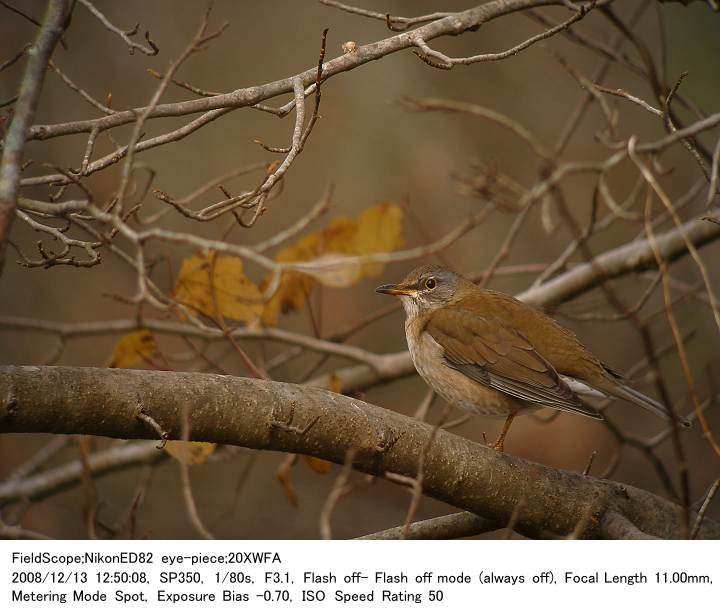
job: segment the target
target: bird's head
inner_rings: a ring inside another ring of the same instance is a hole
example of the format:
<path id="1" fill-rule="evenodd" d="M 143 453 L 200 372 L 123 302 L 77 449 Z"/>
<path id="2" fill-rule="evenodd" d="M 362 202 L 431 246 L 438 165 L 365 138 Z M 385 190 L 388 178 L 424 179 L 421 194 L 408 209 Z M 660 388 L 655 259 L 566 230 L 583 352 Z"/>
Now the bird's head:
<path id="1" fill-rule="evenodd" d="M 376 292 L 396 296 L 400 299 L 407 314 L 412 316 L 441 308 L 458 299 L 467 284 L 471 284 L 458 274 L 436 265 L 429 265 L 416 268 L 409 273 L 398 284 L 386 284 L 376 288 Z"/>

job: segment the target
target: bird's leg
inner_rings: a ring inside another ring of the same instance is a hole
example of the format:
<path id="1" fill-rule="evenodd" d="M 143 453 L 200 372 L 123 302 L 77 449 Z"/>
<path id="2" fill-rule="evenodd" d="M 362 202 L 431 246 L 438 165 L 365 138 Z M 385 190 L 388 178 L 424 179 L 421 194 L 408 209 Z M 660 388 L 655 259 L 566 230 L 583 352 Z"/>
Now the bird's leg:
<path id="1" fill-rule="evenodd" d="M 507 434 L 516 414 L 512 413 L 507 416 L 504 424 L 502 429 L 496 441 L 492 444 L 492 448 L 500 452 L 504 451 L 504 442 Z"/>

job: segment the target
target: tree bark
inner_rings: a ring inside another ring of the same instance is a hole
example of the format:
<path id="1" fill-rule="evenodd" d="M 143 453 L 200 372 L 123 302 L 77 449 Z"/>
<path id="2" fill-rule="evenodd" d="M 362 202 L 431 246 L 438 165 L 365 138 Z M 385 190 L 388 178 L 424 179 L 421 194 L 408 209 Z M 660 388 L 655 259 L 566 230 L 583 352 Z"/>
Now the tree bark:
<path id="1" fill-rule="evenodd" d="M 192 440 L 232 444 L 257 449 L 302 453 L 343 464 L 348 450 L 356 450 L 352 465 L 358 470 L 381 477 L 389 472 L 415 478 L 422 454 L 433 434 L 432 426 L 382 408 L 321 389 L 293 384 L 208 374 L 45 366 L 41 367 L 0 367 L 0 431 L 86 434 L 127 439 L 158 439 L 158 433 L 140 417 L 141 412 L 153 418 L 169 438 L 180 438 L 183 410 L 187 409 Z M 437 430 L 424 458 L 423 492 L 428 495 L 491 520 L 507 521 L 514 515 L 516 530 L 528 536 L 567 535 L 586 519 L 583 537 L 603 537 L 621 516 L 642 534 L 674 539 L 681 535 L 681 507 L 646 491 L 634 487 L 544 466 L 501 453 L 443 430 Z M 706 538 L 720 538 L 720 523 L 707 519 L 698 536 Z M 611 516 L 614 524 L 602 524 L 606 516 Z"/>

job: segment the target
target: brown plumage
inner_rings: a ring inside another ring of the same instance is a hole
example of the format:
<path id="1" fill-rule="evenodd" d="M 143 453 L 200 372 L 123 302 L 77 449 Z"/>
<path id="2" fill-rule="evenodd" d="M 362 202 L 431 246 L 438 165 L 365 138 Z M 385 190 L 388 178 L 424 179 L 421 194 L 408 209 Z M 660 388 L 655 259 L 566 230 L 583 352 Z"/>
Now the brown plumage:
<path id="1" fill-rule="evenodd" d="M 543 406 L 600 418 L 599 414 L 583 397 L 605 395 L 621 398 L 666 418 L 668 414 L 662 405 L 625 384 L 617 373 L 608 368 L 583 345 L 574 334 L 540 311 L 506 294 L 481 288 L 459 275 L 436 266 L 424 266 L 414 270 L 398 284 L 381 286 L 376 291 L 399 296 L 406 311 L 406 333 L 409 349 L 418 372 L 434 390 L 454 406 L 488 416 L 513 416 L 517 413 L 531 411 Z"/>

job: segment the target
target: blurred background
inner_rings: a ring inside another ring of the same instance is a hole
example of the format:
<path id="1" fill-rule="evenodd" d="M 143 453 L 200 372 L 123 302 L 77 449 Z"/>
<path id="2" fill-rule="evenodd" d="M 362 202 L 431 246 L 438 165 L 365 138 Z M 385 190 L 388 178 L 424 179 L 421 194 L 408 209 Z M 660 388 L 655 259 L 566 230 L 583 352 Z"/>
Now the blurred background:
<path id="1" fill-rule="evenodd" d="M 548 50 L 560 55 L 583 75 L 592 75 L 601 58 L 559 36 L 509 59 L 443 71 L 430 68 L 407 49 L 332 78 L 324 84 L 321 117 L 304 150 L 287 174 L 283 189 L 253 229 L 234 229 L 229 240 L 248 245 L 273 235 L 303 215 L 333 184 L 333 207 L 310 231 L 341 215 L 356 216 L 379 201 L 403 204 L 405 246 L 419 246 L 446 233 L 485 203 L 460 188 L 458 177 L 473 178 L 482 163 L 529 189 L 538 179 L 538 160 L 528 146 L 498 125 L 463 114 L 411 113 L 396 102 L 403 96 L 440 97 L 495 108 L 531 129 L 543 143 L 553 146 L 584 93 Z M 212 12 L 211 29 L 227 19 L 229 30 L 183 64 L 176 78 L 207 90 L 224 92 L 289 76 L 316 65 L 323 28 L 329 28 L 327 59 L 340 55 L 346 40 L 361 45 L 391 36 L 383 22 L 352 15 L 309 0 L 217 1 Z M 201 2 L 162 0 L 97 1 L 97 5 L 118 27 L 148 30 L 161 52 L 153 58 L 129 51 L 79 4 L 65 38 L 69 49 L 57 48 L 52 59 L 70 77 L 102 102 L 110 92 L 114 110 L 146 105 L 158 84 L 146 69 L 163 72 L 195 33 L 205 7 Z M 339 468 L 320 475 L 300 459 L 289 474 L 299 500 L 293 507 L 275 475 L 286 454 L 246 451 L 190 469 L 201 515 L 216 536 L 230 538 L 319 538 L 319 516 Z M 101 265 L 90 269 L 66 267 L 28 269 L 17 265 L 12 248 L 0 284 L 0 314 L 72 323 L 133 317 L 134 310 L 112 296 L 133 294 L 136 273 L 106 251 Z M 282 119 L 249 108 L 226 115 L 183 140 L 137 155 L 156 172 L 151 186 L 180 197 L 231 168 L 275 158 L 252 141 L 287 145 L 295 118 Z M 720 108 L 720 17 L 703 4 L 650 3 L 633 31 L 657 56 L 660 12 L 667 42 L 667 79 L 671 83 L 688 70 L 681 92 L 708 113 Z M 98 519 L 109 528 L 124 524 L 139 483 L 146 486 L 144 502 L 137 512 L 137 537 L 188 538 L 197 536 L 184 511 L 177 463 L 169 458 L 151 469 L 135 468 L 97 479 Z M 617 442 L 602 423 L 563 413 L 548 424 L 526 416 L 516 420 L 505 447 L 509 453 L 560 468 L 582 471 L 594 450 L 593 474 L 600 474 L 616 456 Z M 337 505 L 332 520 L 334 537 L 353 537 L 404 523 L 410 493 L 395 485 L 353 474 L 354 490 Z M 624 321 L 574 321 L 564 317 L 590 312 L 611 313 L 601 293 L 593 292 L 559 308 L 557 316 L 605 361 L 622 373 L 644 357 L 639 335 Z M 372 292 L 377 284 L 399 280 L 417 261 L 389 265 L 381 276 L 344 289 L 316 288 L 313 300 L 321 310 L 321 332 L 342 329 L 393 300 Z M 693 334 L 688 343 L 690 363 L 704 399 L 720 381 L 720 339 L 709 308 L 689 293 L 674 307 L 682 330 Z M 499 208 L 481 225 L 433 259 L 467 273 L 483 271 L 501 246 L 516 216 Z M 461 36 L 437 39 L 432 46 L 454 57 L 504 50 L 540 31 L 541 25 L 523 15 L 510 15 Z M 22 526 L 56 537 L 85 537 L 82 489 L 77 486 L 31 504 L 23 513 Z M 534 208 L 504 264 L 549 264 L 572 239 L 556 213 L 543 223 L 540 208 Z M 35 124 L 95 118 L 98 113 L 48 70 Z M 38 364 L 51 355 L 56 342 L 46 335 L 0 327 L 0 364 Z M 28 143 L 25 157 L 34 160 L 24 176 L 49 173 L 43 162 L 77 167 L 85 146 L 85 134 Z M 702 498 L 708 485 L 720 474 L 720 463 L 696 426 L 683 435 L 689 463 L 693 501 Z M 426 386 L 415 376 L 359 393 L 366 400 L 404 414 L 414 414 L 426 394 Z M 347 342 L 382 354 L 406 349 L 401 312 L 396 311 L 358 332 Z M 609 152 L 594 136 L 606 125 L 594 104 L 570 142 L 561 160 L 601 160 Z M 118 335 L 69 340 L 58 365 L 107 366 Z M 668 496 L 651 463 L 639 450 L 626 446 L 613 478 Z M 684 194 L 700 175 L 688 152 L 677 146 L 665 154 L 663 184 L 672 198 Z M 648 140 L 665 134 L 659 119 L 627 101 L 611 100 L 620 109 L 618 134 Z M 0 481 L 52 437 L 42 435 L 0 435 Z M 364 8 L 405 16 L 466 9 L 473 3 L 457 1 L 356 1 Z M 0 61 L 10 57 L 34 36 L 34 25 L 0 6 Z M 618 402 L 608 412 L 627 433 L 647 437 L 662 431 L 662 421 Z M 588 220 L 596 176 L 574 176 L 563 185 L 570 208 L 583 225 Z M 676 354 L 669 354 L 660 364 L 679 410 L 690 411 L 686 384 Z M 625 69 L 612 66 L 602 83 L 653 101 L 648 85 Z M 592 239 L 596 254 L 630 240 L 642 229 L 622 220 Z M 170 257 L 171 269 L 159 268 L 152 278 L 168 292 L 182 259 L 191 253 L 183 246 L 157 244 L 153 251 Z M 173 212 L 160 221 L 164 227 L 219 238 L 227 222 L 195 223 Z M 474 418 L 453 430 L 473 440 L 494 439 L 501 423 Z M 107 199 L 117 190 L 120 168 L 116 165 L 87 179 L 97 197 Z M 617 34 L 602 15 L 591 15 L 576 28 L 596 40 L 610 42 Z M 529 287 L 537 273 L 494 277 L 489 286 L 515 295 Z M 635 274 L 611 285 L 631 306 L 650 280 Z M 241 359 L 218 343 L 209 350 L 228 374 L 246 375 Z M 0 74 L 0 102 L 13 97 L 24 67 L 23 60 Z M 623 165 L 611 174 L 610 183 L 617 196 L 628 195 L 635 181 L 632 165 Z M 290 382 L 304 377 L 311 355 L 305 354 L 272 375 Z M 313 334 L 307 310 L 280 317 L 281 328 Z M 716 289 L 720 288 L 720 247 L 716 244 L 702 250 Z M 700 278 L 696 267 L 686 258 L 671 268 L 674 277 L 692 286 Z M 242 342 L 251 357 L 271 357 L 287 348 L 280 344 Z M 673 341 L 665 317 L 652 318 L 651 330 L 658 348 Z M 11 240 L 32 253 L 37 236 L 16 221 Z M 420 519 L 453 511 L 450 507 L 424 497 L 416 516 Z M 149 121 L 147 136 L 180 127 L 183 117 Z M 676 481 L 676 468 L 669 440 L 656 450 Z M 182 101 L 197 96 L 171 85 L 162 101 Z M 157 336 L 164 352 L 187 350 L 180 340 Z M 48 466 L 78 459 L 77 446 L 68 446 Z M 116 149 L 106 134 L 98 137 L 94 158 Z M 643 310 L 649 315 L 662 309 L 662 293 L 657 289 Z M 45 3 L 26 0 L 22 9 L 39 20 Z M 132 125 L 110 131 L 117 143 L 127 143 Z M 615 9 L 623 18 L 636 10 L 640 2 L 622 2 Z M 165 207 L 150 195 L 142 208 L 146 216 Z M 706 411 L 716 434 L 720 433 L 717 403 Z M 237 192 L 255 181 L 244 177 L 226 184 Z M 24 190 L 26 197 L 47 199 L 46 187 Z M 319 371 L 326 372 L 349 363 L 331 358 Z M 562 8 L 543 13 L 555 21 L 567 18 Z M 427 420 L 438 420 L 443 405 L 436 401 Z M 247 266 L 249 276 L 259 283 L 265 273 Z M 701 212 L 702 196 L 683 218 Z M 108 440 L 94 439 L 96 450 L 109 446 Z M 720 498 L 708 513 L 720 517 Z M 635 383 L 653 395 L 642 376 Z M 707 135 L 700 138 L 711 150 L 715 142 Z M 635 58 L 637 53 L 627 44 L 622 51 Z M 218 191 L 207 202 L 223 198 Z"/>

